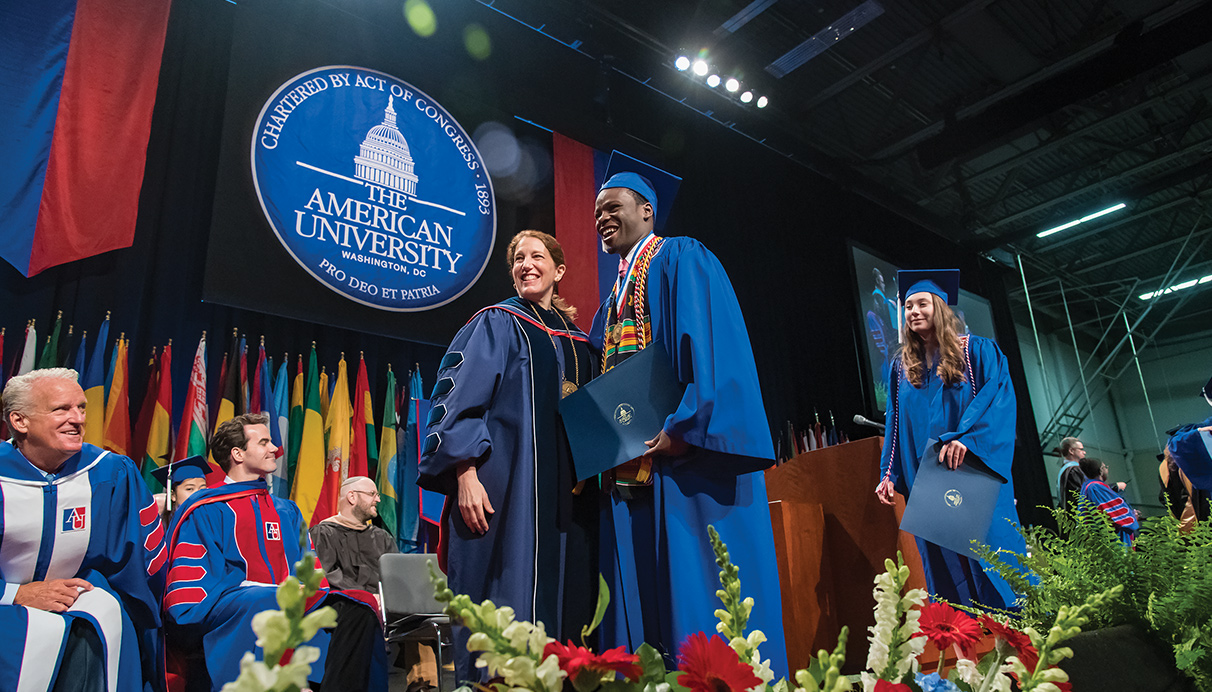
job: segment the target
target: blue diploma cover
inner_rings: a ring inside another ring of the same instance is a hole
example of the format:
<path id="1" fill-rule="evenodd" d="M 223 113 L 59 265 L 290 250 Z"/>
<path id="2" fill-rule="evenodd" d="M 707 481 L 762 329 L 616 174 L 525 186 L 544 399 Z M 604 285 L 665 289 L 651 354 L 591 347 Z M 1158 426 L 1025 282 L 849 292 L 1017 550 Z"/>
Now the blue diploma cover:
<path id="1" fill-rule="evenodd" d="M 644 454 L 649 449 L 645 442 L 657 436 L 662 429 L 668 416 L 676 410 L 681 401 L 685 387 L 677 378 L 665 349 L 657 342 L 630 357 L 603 375 L 594 379 L 561 401 L 560 412 L 568 438 L 578 481 L 600 474 Z"/>
<path id="2" fill-rule="evenodd" d="M 900 526 L 902 530 L 962 555 L 978 559 L 971 542 L 975 540 L 988 545 L 988 535 L 1000 490 L 1005 481 L 969 451 L 965 454 L 962 464 L 953 471 L 937 461 L 941 444 L 933 440 L 928 443 L 926 452 L 920 461 Z"/>

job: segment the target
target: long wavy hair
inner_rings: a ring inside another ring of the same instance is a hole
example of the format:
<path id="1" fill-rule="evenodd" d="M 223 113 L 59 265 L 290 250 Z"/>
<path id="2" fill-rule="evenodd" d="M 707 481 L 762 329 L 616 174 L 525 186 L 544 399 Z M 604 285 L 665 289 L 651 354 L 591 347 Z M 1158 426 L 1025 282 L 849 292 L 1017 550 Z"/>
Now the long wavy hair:
<path id="1" fill-rule="evenodd" d="M 507 248 L 506 259 L 512 279 L 513 258 L 518 245 L 524 238 L 534 238 L 542 242 L 557 267 L 562 265 L 566 266 L 564 253 L 561 244 L 551 235 L 534 229 L 527 229 L 519 232 L 512 238 Z M 578 313 L 576 308 L 559 295 L 559 282 L 556 282 L 552 300 L 552 307 L 562 314 L 564 318 L 570 322 L 574 321 Z"/>
<path id="2" fill-rule="evenodd" d="M 931 294 L 933 305 L 932 323 L 939 349 L 936 373 L 946 385 L 953 385 L 964 380 L 964 355 L 958 332 L 959 322 L 951 308 L 937 295 Z M 925 340 L 908 327 L 907 320 L 903 320 L 901 327 L 901 345 L 900 356 L 907 379 L 914 387 L 921 387 L 928 363 Z"/>

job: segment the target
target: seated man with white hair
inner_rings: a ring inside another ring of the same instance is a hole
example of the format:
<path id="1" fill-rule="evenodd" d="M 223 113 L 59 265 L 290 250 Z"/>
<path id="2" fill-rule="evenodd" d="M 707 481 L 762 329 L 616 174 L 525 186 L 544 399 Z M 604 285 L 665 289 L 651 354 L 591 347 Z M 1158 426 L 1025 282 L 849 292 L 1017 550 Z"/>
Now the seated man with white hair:
<path id="1" fill-rule="evenodd" d="M 0 648 L 0 688 L 23 690 L 99 690 L 127 692 L 162 689 L 159 602 L 166 558 L 164 534 L 154 501 L 131 460 L 84 443 L 85 397 L 74 370 L 51 367 L 11 378 L 3 391 L 3 414 L 14 437 L 0 444 L 0 619 L 5 645 Z"/>

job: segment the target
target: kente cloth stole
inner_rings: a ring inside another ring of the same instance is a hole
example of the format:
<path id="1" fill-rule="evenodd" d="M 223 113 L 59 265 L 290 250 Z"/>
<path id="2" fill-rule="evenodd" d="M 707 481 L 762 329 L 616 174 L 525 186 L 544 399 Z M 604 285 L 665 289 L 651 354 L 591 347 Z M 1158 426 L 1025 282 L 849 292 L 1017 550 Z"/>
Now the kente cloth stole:
<path id="1" fill-rule="evenodd" d="M 664 242 L 664 238 L 657 237 L 643 249 L 636 261 L 634 271 L 624 287 L 624 299 L 621 309 L 616 313 L 618 285 L 613 289 L 608 300 L 608 312 L 605 329 L 602 373 L 606 372 L 652 343 L 652 329 L 647 299 L 648 273 L 650 263 Z M 616 485 L 624 486 L 647 486 L 652 484 L 650 459 L 640 459 L 626 462 L 610 472 Z"/>

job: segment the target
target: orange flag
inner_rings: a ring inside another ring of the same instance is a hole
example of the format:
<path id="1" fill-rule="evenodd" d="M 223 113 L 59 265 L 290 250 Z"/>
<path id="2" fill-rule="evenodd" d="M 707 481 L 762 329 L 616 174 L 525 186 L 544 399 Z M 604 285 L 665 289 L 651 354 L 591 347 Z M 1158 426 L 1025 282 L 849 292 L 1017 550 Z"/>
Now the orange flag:
<path id="1" fill-rule="evenodd" d="M 124 456 L 131 450 L 131 425 L 129 413 L 128 353 L 127 355 L 128 340 L 120 337 L 117 343 L 113 379 L 106 405 L 105 418 L 104 448 L 108 450 Z"/>

